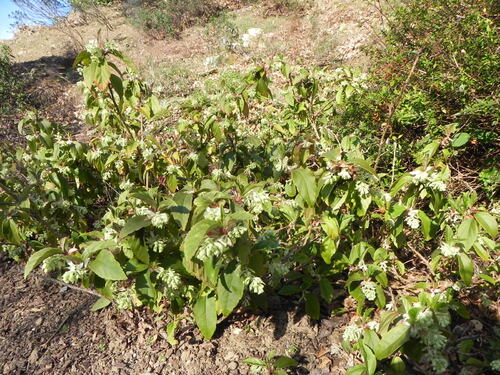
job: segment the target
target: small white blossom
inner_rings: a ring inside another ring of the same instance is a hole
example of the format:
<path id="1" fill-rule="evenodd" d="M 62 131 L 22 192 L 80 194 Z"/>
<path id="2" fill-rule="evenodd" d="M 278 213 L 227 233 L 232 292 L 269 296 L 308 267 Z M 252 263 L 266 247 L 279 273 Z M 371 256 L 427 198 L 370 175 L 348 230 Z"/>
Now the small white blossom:
<path id="1" fill-rule="evenodd" d="M 156 213 L 152 216 L 151 221 L 152 225 L 157 228 L 161 228 L 168 223 L 169 218 L 168 214 L 164 213 Z"/>
<path id="2" fill-rule="evenodd" d="M 339 177 L 345 180 L 347 180 L 351 178 L 351 176 L 347 169 L 345 169 L 343 168 L 338 174 Z"/>
<path id="3" fill-rule="evenodd" d="M 409 173 L 411 174 L 415 183 L 423 183 L 428 181 L 429 179 L 429 175 L 428 171 L 429 169 L 428 168 L 424 170 L 417 169 Z"/>
<path id="4" fill-rule="evenodd" d="M 429 184 L 429 187 L 435 190 L 442 191 L 440 192 L 445 192 L 447 188 L 446 183 L 445 183 L 442 181 L 434 181 Z"/>
<path id="5" fill-rule="evenodd" d="M 249 290 L 254 293 L 259 295 L 263 293 L 264 291 L 264 287 L 265 285 L 263 281 L 260 277 L 254 277 L 250 283 L 249 286 Z"/>
<path id="6" fill-rule="evenodd" d="M 379 327 L 379 323 L 375 321 L 371 321 L 367 323 L 367 327 L 371 330 L 376 331 L 378 331 Z"/>
<path id="7" fill-rule="evenodd" d="M 221 207 L 217 206 L 218 207 L 207 207 L 203 215 L 204 218 L 208 220 L 214 221 L 218 221 L 221 220 L 222 216 Z"/>
<path id="8" fill-rule="evenodd" d="M 420 226 L 420 221 L 418 217 L 417 217 L 419 210 L 414 209 L 410 209 L 408 212 L 407 216 L 405 219 L 406 224 L 412 229 L 418 229 Z"/>
<path id="9" fill-rule="evenodd" d="M 453 246 L 447 243 L 442 243 L 441 247 L 440 248 L 441 254 L 446 257 L 453 257 L 459 254 L 459 250 L 460 251 L 459 247 Z"/>
<path id="10" fill-rule="evenodd" d="M 368 300 L 372 301 L 376 299 L 376 287 L 374 283 L 370 281 L 363 281 L 361 284 L 361 289 L 363 293 Z"/>
<path id="11" fill-rule="evenodd" d="M 356 184 L 355 189 L 359 192 L 361 196 L 365 196 L 369 194 L 369 185 L 363 182 L 359 182 L 359 180 Z"/>
<path id="12" fill-rule="evenodd" d="M 490 367 L 495 371 L 500 372 L 500 359 L 496 359 L 498 360 L 495 360 L 490 363 Z"/>
<path id="13" fill-rule="evenodd" d="M 343 340 L 349 342 L 357 342 L 361 337 L 363 332 L 362 328 L 355 325 L 348 325 L 344 331 L 343 336 Z"/>

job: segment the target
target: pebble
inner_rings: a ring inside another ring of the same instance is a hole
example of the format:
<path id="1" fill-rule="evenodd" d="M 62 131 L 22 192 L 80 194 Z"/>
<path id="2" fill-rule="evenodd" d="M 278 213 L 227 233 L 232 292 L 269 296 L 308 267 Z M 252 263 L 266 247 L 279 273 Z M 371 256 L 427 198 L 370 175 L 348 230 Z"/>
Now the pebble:
<path id="1" fill-rule="evenodd" d="M 234 361 L 230 362 L 228 365 L 228 369 L 231 370 L 236 370 L 238 367 L 238 363 Z"/>

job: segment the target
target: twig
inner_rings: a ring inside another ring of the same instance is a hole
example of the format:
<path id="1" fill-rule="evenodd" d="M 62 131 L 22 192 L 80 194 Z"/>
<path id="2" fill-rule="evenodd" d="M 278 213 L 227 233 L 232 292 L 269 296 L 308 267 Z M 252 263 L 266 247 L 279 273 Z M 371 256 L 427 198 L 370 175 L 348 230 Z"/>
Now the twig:
<path id="1" fill-rule="evenodd" d="M 433 278 L 435 277 L 435 273 L 431 267 L 427 259 L 417 250 L 409 243 L 408 242 L 408 247 L 422 260 L 427 267 L 431 274 Z"/>
<path id="2" fill-rule="evenodd" d="M 72 289 L 101 298 L 103 296 L 98 293 L 91 290 L 85 289 L 80 287 L 65 283 L 59 280 L 39 274 L 34 274 L 35 276 L 47 281 L 49 281 L 60 285 Z"/>
<path id="3" fill-rule="evenodd" d="M 401 101 L 407 86 L 409 82 L 415 71 L 418 62 L 420 57 L 420 50 L 416 56 L 413 63 L 412 67 L 408 75 L 401 88 L 401 92 L 399 96 L 394 104 L 390 105 L 389 111 L 386 123 L 379 144 L 379 150 L 375 161 L 374 168 L 376 171 L 381 155 L 382 155 L 383 145 L 385 143 L 386 139 L 387 130 L 392 127 L 391 121 L 393 116 Z"/>

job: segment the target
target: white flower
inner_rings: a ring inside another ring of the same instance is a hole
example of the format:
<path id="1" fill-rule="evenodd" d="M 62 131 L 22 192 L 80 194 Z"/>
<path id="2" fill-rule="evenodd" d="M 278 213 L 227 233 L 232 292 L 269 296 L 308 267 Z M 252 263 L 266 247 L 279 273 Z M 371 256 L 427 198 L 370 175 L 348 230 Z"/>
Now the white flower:
<path id="1" fill-rule="evenodd" d="M 120 183 L 119 188 L 122 190 L 129 190 L 135 185 L 128 180 L 127 180 Z"/>
<path id="2" fill-rule="evenodd" d="M 428 168 L 424 170 L 420 170 L 418 169 L 411 172 L 410 173 L 413 177 L 413 181 L 416 183 L 422 183 L 428 181 L 429 177 L 428 170 L 430 169 Z"/>
<path id="3" fill-rule="evenodd" d="M 435 190 L 442 191 L 440 192 L 445 192 L 447 188 L 446 184 L 442 181 L 434 181 L 429 184 L 429 187 Z"/>
<path id="4" fill-rule="evenodd" d="M 458 248 L 460 247 L 453 246 L 447 243 L 442 243 L 440 250 L 443 256 L 448 257 L 453 257 L 459 254 L 460 249 Z"/>
<path id="5" fill-rule="evenodd" d="M 164 213 L 157 213 L 155 214 L 154 214 L 151 220 L 152 225 L 157 228 L 161 228 L 166 224 L 168 223 L 169 218 L 168 214 Z"/>
<path id="6" fill-rule="evenodd" d="M 361 289 L 363 293 L 368 300 L 372 301 L 376 299 L 376 287 L 374 283 L 370 281 L 363 281 L 361 284 Z"/>
<path id="7" fill-rule="evenodd" d="M 339 177 L 345 180 L 347 180 L 351 178 L 351 176 L 348 171 L 348 170 L 343 168 L 338 174 Z"/>
<path id="8" fill-rule="evenodd" d="M 392 198 L 390 194 L 386 192 L 384 192 L 382 196 L 383 196 L 383 197 L 386 202 L 390 202 Z"/>
<path id="9" fill-rule="evenodd" d="M 111 240 L 115 238 L 117 233 L 117 231 L 112 228 L 108 227 L 107 227 L 103 230 L 103 234 L 104 240 Z"/>
<path id="10" fill-rule="evenodd" d="M 181 286 L 182 283 L 180 275 L 177 272 L 170 268 L 166 269 L 161 268 L 163 267 L 158 267 L 159 272 L 157 277 L 164 282 L 166 286 L 170 291 L 174 291 L 178 290 Z"/>
<path id="11" fill-rule="evenodd" d="M 260 277 L 249 277 L 245 280 L 245 284 L 247 284 L 249 289 L 252 293 L 258 294 L 262 294 L 264 291 L 264 287 L 265 285 L 263 281 Z"/>
<path id="12" fill-rule="evenodd" d="M 433 356 L 431 359 L 431 363 L 434 370 L 437 374 L 442 373 L 447 370 L 448 365 L 448 361 L 445 357 L 441 355 L 436 355 L 438 356 Z"/>
<path id="13" fill-rule="evenodd" d="M 500 359 L 496 359 L 498 360 L 495 360 L 490 363 L 490 367 L 495 371 L 500 372 Z"/>
<path id="14" fill-rule="evenodd" d="M 221 207 L 217 206 L 218 207 L 207 207 L 203 215 L 204 218 L 208 220 L 214 221 L 218 221 L 221 220 L 222 216 Z"/>
<path id="15" fill-rule="evenodd" d="M 413 229 L 418 229 L 420 226 L 420 221 L 418 217 L 417 217 L 419 210 L 411 209 L 408 212 L 407 216 L 405 219 L 405 221 L 408 226 Z"/>
<path id="16" fill-rule="evenodd" d="M 151 217 L 155 215 L 153 211 L 146 207 L 137 207 L 135 211 L 137 215 L 142 216 L 146 216 Z"/>
<path id="17" fill-rule="evenodd" d="M 379 327 L 379 323 L 375 321 L 371 321 L 367 323 L 367 327 L 371 330 L 376 331 L 378 331 Z"/>
<path id="18" fill-rule="evenodd" d="M 369 185 L 363 182 L 359 182 L 359 180 L 356 184 L 355 189 L 359 192 L 361 196 L 365 196 L 369 194 Z"/>
<path id="19" fill-rule="evenodd" d="M 270 198 L 267 192 L 263 191 L 257 192 L 256 190 L 252 190 L 245 195 L 244 200 L 245 204 L 249 207 L 252 213 L 256 214 L 260 214 L 264 209 L 263 205 L 270 201 Z"/>
<path id="20" fill-rule="evenodd" d="M 347 326 L 343 334 L 343 340 L 348 342 L 352 342 L 357 341 L 361 338 L 363 332 L 362 328 L 355 325 L 350 325 L 348 326 Z"/>
<path id="21" fill-rule="evenodd" d="M 385 272 L 387 271 L 388 267 L 388 263 L 387 261 L 383 261 L 379 263 L 379 267 Z"/>
<path id="22" fill-rule="evenodd" d="M 153 251 L 159 253 L 163 252 L 166 246 L 166 242 L 161 240 L 158 240 L 153 242 L 152 249 Z"/>

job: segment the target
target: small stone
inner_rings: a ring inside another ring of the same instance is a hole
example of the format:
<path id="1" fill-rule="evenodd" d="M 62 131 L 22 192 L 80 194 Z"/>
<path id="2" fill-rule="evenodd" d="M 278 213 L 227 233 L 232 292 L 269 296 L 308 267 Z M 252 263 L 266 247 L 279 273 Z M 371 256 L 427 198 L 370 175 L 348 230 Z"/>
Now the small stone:
<path id="1" fill-rule="evenodd" d="M 228 369 L 231 370 L 236 370 L 238 367 L 238 363 L 234 361 L 231 361 L 228 365 Z"/>
<path id="2" fill-rule="evenodd" d="M 31 353 L 28 359 L 28 362 L 31 364 L 33 364 L 37 362 L 38 358 L 38 350 L 35 348 Z"/>

